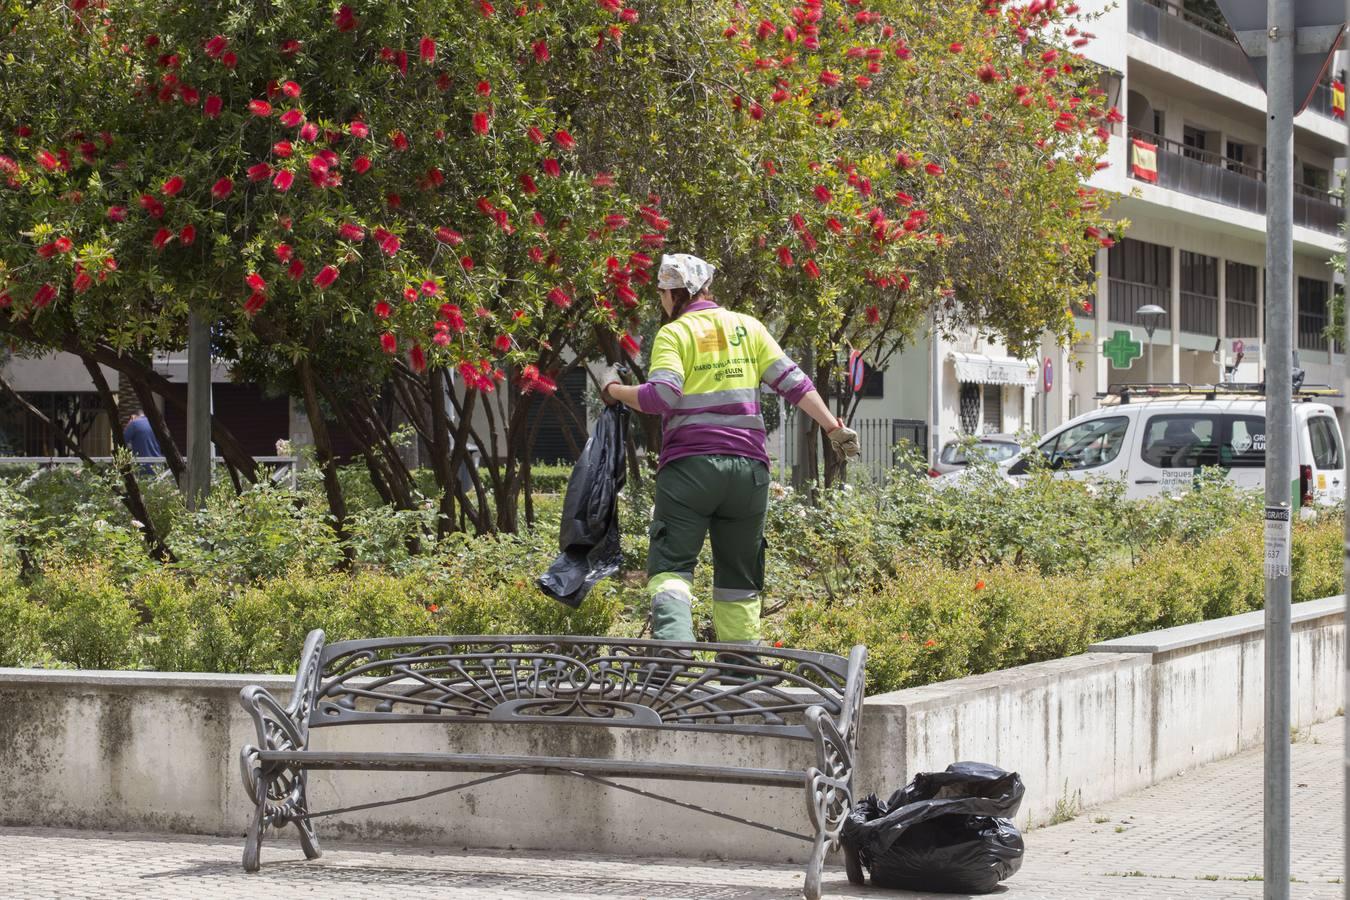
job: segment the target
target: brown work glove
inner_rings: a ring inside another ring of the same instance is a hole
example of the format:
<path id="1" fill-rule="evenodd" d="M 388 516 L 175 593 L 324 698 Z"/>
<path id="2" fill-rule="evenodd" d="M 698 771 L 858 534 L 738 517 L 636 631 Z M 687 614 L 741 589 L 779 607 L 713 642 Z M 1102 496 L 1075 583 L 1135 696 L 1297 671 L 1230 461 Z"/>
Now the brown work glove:
<path id="1" fill-rule="evenodd" d="M 847 460 L 857 458 L 860 454 L 860 444 L 857 432 L 849 428 L 840 421 L 835 429 L 827 433 L 827 437 L 836 453 Z"/>

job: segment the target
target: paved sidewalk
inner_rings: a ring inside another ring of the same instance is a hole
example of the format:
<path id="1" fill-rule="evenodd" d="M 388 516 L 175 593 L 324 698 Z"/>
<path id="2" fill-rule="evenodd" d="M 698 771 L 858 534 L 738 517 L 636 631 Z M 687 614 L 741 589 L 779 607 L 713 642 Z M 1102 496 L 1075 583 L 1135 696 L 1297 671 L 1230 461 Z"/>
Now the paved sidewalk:
<path id="1" fill-rule="evenodd" d="M 792 900 L 801 888 L 800 869 L 750 864 L 488 851 L 455 852 L 399 847 L 347 847 L 329 842 L 324 858 L 307 864 L 291 838 L 264 846 L 263 872 L 249 877 L 239 867 L 241 840 L 13 828 L 0 830 L 0 898 L 117 898 L 191 900 L 198 898 L 316 897 L 360 900 L 391 897 L 448 900 L 535 900 L 543 896 L 614 900 Z M 1124 898 L 1260 898 L 1261 834 L 1261 753 L 1249 752 L 1079 815 L 1075 820 L 1028 833 L 1026 864 L 1000 894 L 1010 900 L 1112 900 Z M 1294 898 L 1342 899 L 1342 718 L 1306 731 L 1294 745 Z M 874 891 L 849 886 L 841 869 L 827 869 L 826 896 L 920 898 L 930 895 Z"/>

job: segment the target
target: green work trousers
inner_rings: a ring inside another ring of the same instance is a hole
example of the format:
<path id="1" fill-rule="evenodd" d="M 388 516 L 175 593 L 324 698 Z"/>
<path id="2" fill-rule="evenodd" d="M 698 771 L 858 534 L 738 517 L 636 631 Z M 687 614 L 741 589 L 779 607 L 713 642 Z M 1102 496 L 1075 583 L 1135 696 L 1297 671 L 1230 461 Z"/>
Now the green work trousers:
<path id="1" fill-rule="evenodd" d="M 770 475 L 764 463 L 743 456 L 689 456 L 664 465 L 656 477 L 656 492 L 648 558 L 648 592 L 651 600 L 653 634 L 656 639 L 694 641 L 692 622 L 693 574 L 706 536 L 711 534 L 714 569 L 713 618 L 718 642 L 755 643 L 760 639 L 760 615 L 765 566 L 764 531 Z"/>

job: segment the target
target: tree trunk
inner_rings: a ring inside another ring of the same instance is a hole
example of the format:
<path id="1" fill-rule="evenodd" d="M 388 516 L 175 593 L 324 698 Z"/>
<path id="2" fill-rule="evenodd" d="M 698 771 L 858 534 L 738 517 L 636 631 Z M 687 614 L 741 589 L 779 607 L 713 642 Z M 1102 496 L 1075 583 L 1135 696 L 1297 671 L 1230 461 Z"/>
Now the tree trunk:
<path id="1" fill-rule="evenodd" d="M 799 411 L 794 415 L 796 460 L 792 473 L 792 485 L 798 492 L 808 492 L 814 500 L 819 473 L 816 436 L 818 428 L 810 417 Z M 814 348 L 806 348 L 799 365 L 803 371 L 811 371 L 814 367 Z"/>
<path id="2" fill-rule="evenodd" d="M 325 490 L 333 520 L 332 525 L 348 565 L 353 561 L 353 550 L 348 542 L 345 528 L 346 514 L 345 503 L 337 472 L 337 465 L 327 427 L 319 403 L 317 390 L 308 358 L 302 357 L 297 365 L 306 412 L 313 437 L 316 454 L 322 471 Z"/>
<path id="3" fill-rule="evenodd" d="M 442 538 L 455 528 L 455 498 L 459 492 L 457 471 L 452 467 L 450 421 L 447 409 L 448 399 L 446 394 L 450 387 L 444 369 L 436 368 L 430 375 L 430 407 L 431 431 L 429 443 L 431 448 L 433 474 L 441 491 L 437 524 L 437 538 Z"/>
<path id="4" fill-rule="evenodd" d="M 149 422 L 177 484 L 182 488 L 186 471 L 185 463 L 151 389 L 142 379 L 130 374 L 121 373 L 120 391 L 123 385 L 131 386 Z"/>

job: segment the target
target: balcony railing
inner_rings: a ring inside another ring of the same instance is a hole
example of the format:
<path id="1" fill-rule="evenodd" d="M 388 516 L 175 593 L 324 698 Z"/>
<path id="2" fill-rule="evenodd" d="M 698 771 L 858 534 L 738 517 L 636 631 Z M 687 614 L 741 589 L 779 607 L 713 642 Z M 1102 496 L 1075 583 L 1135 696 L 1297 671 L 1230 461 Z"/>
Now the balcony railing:
<path id="1" fill-rule="evenodd" d="M 1188 292 L 1182 292 L 1180 297 L 1181 301 L 1180 316 L 1181 320 L 1180 331 L 1209 336 L 1218 336 L 1218 297 Z"/>
<path id="2" fill-rule="evenodd" d="M 1108 278 L 1108 321 L 1115 323 L 1142 326 L 1146 323 L 1135 317 L 1135 310 L 1149 304 L 1154 304 L 1166 309 L 1170 308 L 1170 288 L 1163 286 L 1127 281 L 1116 278 Z M 1160 327 L 1167 327 L 1167 322 L 1159 322 Z"/>
<path id="3" fill-rule="evenodd" d="M 1225 326 L 1226 336 L 1233 337 L 1254 337 L 1258 336 L 1259 311 L 1257 302 L 1240 300 L 1229 297 L 1226 302 L 1226 319 Z"/>
<path id="4" fill-rule="evenodd" d="M 1132 130 L 1129 136 L 1157 146 L 1157 185 L 1194 196 L 1264 215 L 1266 207 L 1266 173 L 1261 169 L 1229 157 L 1192 147 L 1146 132 Z M 1323 190 L 1296 182 L 1293 201 L 1295 224 L 1329 234 L 1337 234 L 1344 217 L 1342 199 Z M 1129 170 L 1131 177 L 1139 178 L 1130 165 Z"/>
<path id="5" fill-rule="evenodd" d="M 1128 0 L 1128 28 L 1129 32 L 1168 49 L 1197 60 L 1240 80 L 1254 85 L 1258 84 L 1245 55 L 1228 25 L 1188 10 L 1171 0 Z M 1322 82 L 1317 87 L 1308 108 L 1329 118 L 1334 118 L 1330 83 Z"/>

